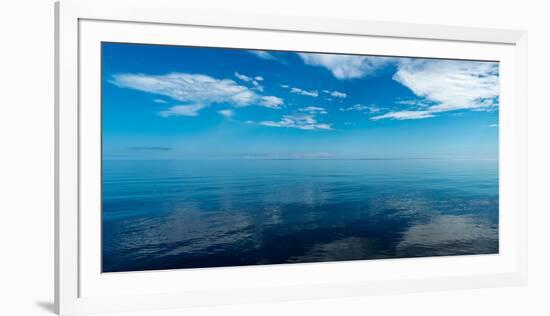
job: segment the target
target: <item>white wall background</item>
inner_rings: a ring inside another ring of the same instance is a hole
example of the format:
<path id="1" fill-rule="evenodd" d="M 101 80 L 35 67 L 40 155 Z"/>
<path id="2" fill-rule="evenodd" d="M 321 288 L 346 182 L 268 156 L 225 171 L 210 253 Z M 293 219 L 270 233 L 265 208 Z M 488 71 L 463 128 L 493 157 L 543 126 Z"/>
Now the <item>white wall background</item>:
<path id="1" fill-rule="evenodd" d="M 191 8 L 211 8 L 250 12 L 276 13 L 304 16 L 329 17 L 486 27 L 527 29 L 529 33 L 529 281 L 528 287 L 490 289 L 313 301 L 246 305 L 161 312 L 137 313 L 131 315 L 299 315 L 379 315 L 550 315 L 550 253 L 550 183 L 550 123 L 550 104 L 547 100 L 550 68 L 550 9 L 545 7 L 545 1 L 460 0 L 450 1 L 432 0 L 320 1 L 276 0 L 237 0 L 225 1 L 197 0 L 188 2 Z M 0 315 L 51 315 L 53 308 L 53 28 L 53 0 L 20 0 L 3 2 L 0 11 L 0 143 L 1 147 L 0 164 Z"/>

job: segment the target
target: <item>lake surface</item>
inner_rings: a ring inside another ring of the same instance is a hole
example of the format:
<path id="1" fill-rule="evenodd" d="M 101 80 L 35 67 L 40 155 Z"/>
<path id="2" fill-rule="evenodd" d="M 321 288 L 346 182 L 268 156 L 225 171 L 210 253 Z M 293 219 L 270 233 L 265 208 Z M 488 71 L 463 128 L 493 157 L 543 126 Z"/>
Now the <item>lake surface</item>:
<path id="1" fill-rule="evenodd" d="M 399 160 L 234 160 L 103 160 L 103 209 L 102 213 L 103 245 L 103 271 L 107 272 L 293 263 L 498 253 L 498 160 L 455 160 L 433 159 Z"/>

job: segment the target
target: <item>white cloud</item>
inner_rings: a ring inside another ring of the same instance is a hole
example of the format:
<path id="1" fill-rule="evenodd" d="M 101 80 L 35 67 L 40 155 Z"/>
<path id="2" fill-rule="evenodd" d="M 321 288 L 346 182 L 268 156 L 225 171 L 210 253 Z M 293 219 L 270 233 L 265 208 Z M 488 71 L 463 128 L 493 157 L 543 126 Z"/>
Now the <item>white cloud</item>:
<path id="1" fill-rule="evenodd" d="M 223 116 L 229 118 L 230 118 L 234 116 L 234 110 L 230 109 L 223 109 L 225 110 L 220 110 L 216 112 Z"/>
<path id="2" fill-rule="evenodd" d="M 347 96 L 347 94 L 342 92 L 337 91 L 323 90 L 322 91 L 322 92 L 334 97 L 339 98 L 346 98 Z"/>
<path id="3" fill-rule="evenodd" d="M 342 92 L 334 91 L 330 94 L 330 95 L 334 97 L 341 98 L 346 98 L 347 96 L 347 94 Z"/>
<path id="4" fill-rule="evenodd" d="M 292 87 L 290 91 L 292 93 L 303 95 L 305 96 L 318 97 L 319 94 L 317 90 L 313 90 L 309 91 L 300 89 L 301 88 L 293 87 Z"/>
<path id="5" fill-rule="evenodd" d="M 239 80 L 250 83 L 254 86 L 253 89 L 262 92 L 264 91 L 263 86 L 260 85 L 259 82 L 264 80 L 263 77 L 260 76 L 252 77 L 236 72 L 234 74 Z"/>
<path id="6" fill-rule="evenodd" d="M 380 108 L 376 106 L 372 105 L 355 104 L 355 105 L 345 108 L 340 108 L 339 110 L 343 112 L 355 111 L 364 112 L 371 114 L 377 113 L 380 112 Z"/>
<path id="7" fill-rule="evenodd" d="M 374 74 L 378 69 L 383 67 L 389 63 L 392 59 L 387 57 L 363 56 L 348 55 L 326 54 L 304 53 L 297 53 L 307 65 L 326 67 L 337 79 L 350 79 L 359 78 Z"/>
<path id="8" fill-rule="evenodd" d="M 158 103 L 163 103 L 161 104 L 167 103 L 165 100 L 161 99 L 154 99 L 153 102 Z"/>
<path id="9" fill-rule="evenodd" d="M 493 99 L 486 99 L 482 101 L 481 102 L 481 106 L 476 108 L 472 108 L 471 110 L 473 111 L 480 112 L 492 112 L 498 110 L 498 104 L 497 100 Z"/>
<path id="10" fill-rule="evenodd" d="M 276 109 L 279 109 L 281 105 L 285 104 L 284 103 L 283 99 L 273 96 L 263 96 L 265 97 L 261 97 L 260 104 L 265 107 Z"/>
<path id="11" fill-rule="evenodd" d="M 262 59 L 267 60 L 277 60 L 277 58 L 273 55 L 270 53 L 266 51 L 256 50 L 249 50 L 248 52 Z"/>
<path id="12" fill-rule="evenodd" d="M 500 125 L 498 124 L 491 124 L 487 126 L 491 127 L 497 127 Z"/>
<path id="13" fill-rule="evenodd" d="M 397 71 L 392 78 L 407 87 L 415 94 L 433 103 L 428 109 L 432 112 L 440 112 L 467 109 L 482 109 L 496 106 L 495 100 L 499 95 L 499 84 L 498 63 L 467 61 L 445 60 L 405 59 L 399 62 Z"/>
<path id="14" fill-rule="evenodd" d="M 206 104 L 228 102 L 243 106 L 251 104 L 257 98 L 256 94 L 246 87 L 239 85 L 232 80 L 226 79 L 219 80 L 206 75 L 181 73 L 172 73 L 165 75 L 124 74 L 114 75 L 112 82 L 119 87 L 128 88 L 166 96 L 179 101 L 186 101 Z"/>
<path id="15" fill-rule="evenodd" d="M 434 117 L 438 113 L 442 112 L 462 110 L 483 111 L 494 111 L 498 108 L 499 84 L 499 72 L 498 63 L 488 62 L 445 60 L 411 59 L 401 59 L 397 64 L 397 71 L 392 78 L 409 89 L 421 99 L 415 100 L 402 100 L 395 103 L 408 106 L 410 108 L 370 118 L 374 120 L 389 118 L 401 120 L 410 119 L 420 119 Z"/>
<path id="16" fill-rule="evenodd" d="M 396 104 L 410 106 L 419 109 L 425 109 L 435 104 L 433 102 L 423 99 L 415 99 L 413 100 L 399 100 L 395 102 Z"/>
<path id="17" fill-rule="evenodd" d="M 112 83 L 119 87 L 133 89 L 145 92 L 166 96 L 178 101 L 187 102 L 192 103 L 189 105 L 178 105 L 160 113 L 164 116 L 181 115 L 196 116 L 198 111 L 203 108 L 215 103 L 228 103 L 236 107 L 241 107 L 253 105 L 263 106 L 271 108 L 276 108 L 283 104 L 283 100 L 274 96 L 261 96 L 250 88 L 238 84 L 234 81 L 229 79 L 217 79 L 203 74 L 171 73 L 164 75 L 124 74 L 118 74 L 113 76 Z"/>
<path id="18" fill-rule="evenodd" d="M 302 112 L 306 112 L 310 114 L 327 114 L 327 112 L 325 109 L 325 108 L 313 106 L 310 106 L 306 107 L 298 109 L 298 111 Z"/>
<path id="19" fill-rule="evenodd" d="M 199 104 L 196 104 L 192 105 L 181 105 L 170 107 L 169 109 L 165 110 L 159 112 L 159 115 L 163 117 L 176 116 L 198 116 L 198 111 L 199 111 L 206 106 Z"/>
<path id="20" fill-rule="evenodd" d="M 253 87 L 254 85 L 253 89 L 258 91 L 263 92 L 264 90 L 263 86 L 261 86 L 255 79 L 253 82 L 252 80 Z"/>
<path id="21" fill-rule="evenodd" d="M 283 84 L 284 85 L 281 85 L 279 86 L 286 89 L 289 88 L 289 85 Z"/>
<path id="22" fill-rule="evenodd" d="M 237 72 L 235 72 L 234 75 L 239 79 L 243 81 L 248 82 L 253 80 L 253 78 L 242 74 L 240 74 Z"/>
<path id="23" fill-rule="evenodd" d="M 399 120 L 422 119 L 427 118 L 434 117 L 433 113 L 429 111 L 411 111 L 405 110 L 403 111 L 391 112 L 381 115 L 372 117 L 369 119 L 373 120 L 388 119 Z"/>
<path id="24" fill-rule="evenodd" d="M 264 121 L 257 123 L 264 126 L 275 127 L 279 127 L 294 128 L 304 130 L 331 130 L 332 128 L 330 124 L 322 123 L 318 123 L 313 115 L 284 115 L 280 121 Z"/>

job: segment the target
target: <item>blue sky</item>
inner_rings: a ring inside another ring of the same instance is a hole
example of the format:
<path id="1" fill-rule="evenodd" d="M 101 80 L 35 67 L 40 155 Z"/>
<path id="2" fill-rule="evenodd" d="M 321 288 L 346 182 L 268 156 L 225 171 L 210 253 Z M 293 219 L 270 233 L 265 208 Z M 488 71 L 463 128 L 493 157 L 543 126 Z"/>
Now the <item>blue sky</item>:
<path id="1" fill-rule="evenodd" d="M 498 63 L 431 59 L 286 52 L 113 43 L 102 43 L 102 126 L 104 159 L 270 158 L 498 158 L 498 108 L 499 82 Z"/>

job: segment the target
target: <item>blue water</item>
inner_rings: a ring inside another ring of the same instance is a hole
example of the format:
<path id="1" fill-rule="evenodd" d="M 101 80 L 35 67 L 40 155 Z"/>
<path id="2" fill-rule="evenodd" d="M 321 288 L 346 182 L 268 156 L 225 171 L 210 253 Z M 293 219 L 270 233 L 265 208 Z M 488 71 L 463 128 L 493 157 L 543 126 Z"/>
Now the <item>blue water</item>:
<path id="1" fill-rule="evenodd" d="M 420 159 L 416 160 L 163 160 L 104 160 L 103 165 L 103 208 L 102 215 L 103 271 L 107 272 L 313 262 L 498 253 L 498 162 L 489 160 L 464 160 Z"/>

